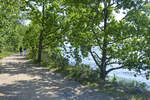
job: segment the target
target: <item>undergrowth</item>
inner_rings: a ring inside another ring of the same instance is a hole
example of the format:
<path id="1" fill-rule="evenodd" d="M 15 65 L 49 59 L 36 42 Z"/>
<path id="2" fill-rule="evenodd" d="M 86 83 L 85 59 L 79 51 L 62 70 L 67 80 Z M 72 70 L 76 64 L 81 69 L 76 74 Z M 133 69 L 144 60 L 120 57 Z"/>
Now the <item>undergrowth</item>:
<path id="1" fill-rule="evenodd" d="M 42 59 L 42 63 L 43 65 L 48 67 L 51 69 L 55 70 L 55 72 L 60 73 L 64 75 L 69 79 L 72 79 L 79 82 L 84 85 L 90 86 L 94 87 L 93 86 L 101 92 L 107 93 L 108 94 L 116 98 L 116 100 L 148 100 L 147 98 L 150 98 L 150 92 L 147 91 L 143 88 L 145 88 L 145 84 L 144 83 L 142 84 L 135 81 L 127 82 L 126 81 L 126 80 L 117 81 L 118 77 L 113 77 L 110 81 L 110 79 L 104 82 L 104 81 L 99 80 L 100 78 L 99 74 L 99 70 L 95 70 L 91 69 L 89 65 L 81 64 L 76 65 L 74 66 L 69 64 L 69 60 L 60 55 L 55 53 L 50 54 L 44 53 L 43 54 Z M 140 88 L 136 88 L 138 87 L 142 88 L 142 91 L 136 91 Z M 118 96 L 118 99 L 117 98 Z"/>
<path id="2" fill-rule="evenodd" d="M 0 51 L 0 59 L 5 58 L 3 57 L 9 56 L 15 54 L 15 52 L 6 51 L 2 51 L 1 53 Z"/>

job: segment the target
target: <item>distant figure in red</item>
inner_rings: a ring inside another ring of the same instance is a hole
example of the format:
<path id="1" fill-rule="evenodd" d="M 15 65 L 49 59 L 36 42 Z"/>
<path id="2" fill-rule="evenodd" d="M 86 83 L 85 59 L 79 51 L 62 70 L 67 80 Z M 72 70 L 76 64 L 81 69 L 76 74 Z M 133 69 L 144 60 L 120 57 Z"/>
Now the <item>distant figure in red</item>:
<path id="1" fill-rule="evenodd" d="M 19 48 L 20 54 L 21 56 L 23 51 L 22 48 L 22 47 Z"/>

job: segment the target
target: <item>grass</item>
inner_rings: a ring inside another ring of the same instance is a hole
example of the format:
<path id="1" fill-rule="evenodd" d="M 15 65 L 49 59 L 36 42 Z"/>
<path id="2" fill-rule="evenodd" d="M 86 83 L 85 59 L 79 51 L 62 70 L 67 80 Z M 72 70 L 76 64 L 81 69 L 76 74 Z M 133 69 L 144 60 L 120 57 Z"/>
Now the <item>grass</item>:
<path id="1" fill-rule="evenodd" d="M 91 74 L 91 71 L 87 72 L 86 71 L 82 71 L 80 67 L 70 66 L 68 66 L 68 67 L 64 69 L 66 70 L 61 71 L 63 70 L 57 71 L 63 74 L 67 77 L 71 79 L 74 79 L 76 81 L 80 82 L 80 83 L 89 87 L 93 87 L 99 91 L 99 92 L 108 94 L 108 95 L 113 97 L 117 99 L 115 100 L 150 100 L 150 92 L 145 90 L 143 84 L 141 84 L 135 81 L 127 82 L 125 81 L 127 80 L 122 80 L 118 82 L 112 81 L 107 81 L 105 82 L 98 80 L 93 79 L 99 76 L 95 76 Z M 142 88 L 144 92 L 142 93 L 138 91 L 137 90 L 137 86 Z M 55 69 L 57 70 L 56 67 Z M 137 84 L 136 86 L 134 85 Z M 95 77 L 92 77 L 93 76 Z"/>
<path id="2" fill-rule="evenodd" d="M 99 92 L 108 94 L 108 95 L 113 97 L 117 99 L 114 100 L 150 100 L 150 92 L 145 90 L 145 86 L 144 85 L 139 83 L 135 81 L 128 82 L 125 80 L 118 81 L 118 82 L 114 80 L 110 80 L 105 82 L 99 80 L 95 80 L 95 78 L 98 78 L 98 76 L 94 76 L 91 72 L 92 71 L 86 71 L 82 70 L 81 66 L 74 66 L 68 65 L 66 68 L 65 66 L 63 70 L 59 70 L 59 68 L 55 66 L 55 67 L 50 66 L 52 67 L 50 68 L 55 70 L 55 71 L 64 75 L 70 79 L 72 79 L 81 83 L 81 84 L 85 85 L 89 87 L 93 87 L 99 91 Z M 144 92 L 142 93 L 138 91 L 137 90 L 137 86 L 142 88 Z M 117 76 L 116 79 L 117 81 Z M 135 85 L 136 83 L 136 87 Z"/>
<path id="3" fill-rule="evenodd" d="M 144 93 L 142 93 L 138 92 L 135 86 L 134 85 L 135 82 L 130 82 L 129 83 L 124 80 L 117 82 L 112 81 L 114 82 L 112 82 L 108 81 L 110 82 L 105 82 L 105 83 L 99 80 L 99 81 L 94 80 L 92 76 L 93 75 L 88 75 L 88 73 L 86 72 L 80 71 L 82 70 L 78 67 L 68 66 L 68 67 L 62 70 L 58 70 L 56 66 L 54 69 L 57 71 L 55 72 L 58 72 L 64 75 L 70 79 L 72 79 L 79 82 L 84 85 L 88 86 L 89 87 L 93 87 L 99 91 L 101 93 L 103 93 L 108 94 L 108 95 L 113 97 L 117 99 L 114 100 L 150 100 L 150 92 L 145 90 L 146 89 L 142 89 L 144 90 Z M 140 84 L 138 85 L 139 87 L 140 85 L 141 84 L 136 82 L 136 84 Z M 53 70 L 53 67 L 51 67 L 52 68 Z M 93 80 L 95 81 L 92 81 Z M 88 77 L 87 76 L 86 78 L 87 75 Z"/>
<path id="4" fill-rule="evenodd" d="M 54 56 L 53 54 L 53 57 L 49 56 L 50 57 L 43 57 L 43 59 L 44 59 L 42 63 L 43 65 L 48 67 L 53 70 L 57 73 L 61 73 L 62 74 L 66 77 L 73 80 L 80 82 L 80 83 L 89 87 L 93 87 L 98 91 L 101 93 L 104 93 L 115 98 L 115 100 L 150 100 L 150 92 L 144 89 L 144 93 L 142 93 L 138 92 L 135 86 L 133 85 L 137 84 L 137 85 L 142 87 L 143 88 L 144 88 L 144 84 L 143 86 L 140 84 L 134 81 L 128 83 L 126 80 L 122 80 L 116 83 L 117 77 L 111 80 L 104 82 L 100 80 L 99 79 L 99 72 L 97 71 L 92 70 L 88 65 L 81 64 L 81 65 L 74 66 L 70 65 L 69 64 L 66 59 L 62 58 L 60 58 L 56 55 Z"/>
<path id="5" fill-rule="evenodd" d="M 14 52 L 4 51 L 3 50 L 0 54 L 0 59 L 5 58 L 3 57 L 9 56 L 14 54 Z"/>
<path id="6" fill-rule="evenodd" d="M 144 83 L 139 83 L 136 81 L 131 81 L 125 80 L 117 81 L 117 76 L 116 78 L 115 76 L 116 80 L 115 78 L 116 81 L 114 81 L 114 79 L 104 82 L 100 81 L 99 83 L 95 83 L 94 85 L 90 84 L 90 85 L 95 87 L 95 88 L 99 90 L 99 92 L 106 93 L 110 96 L 114 97 L 115 99 L 116 100 L 150 100 L 150 92 L 146 90 L 144 85 L 142 84 Z M 138 87 L 142 88 L 142 92 L 138 90 Z M 96 84 L 98 85 L 95 85 Z"/>

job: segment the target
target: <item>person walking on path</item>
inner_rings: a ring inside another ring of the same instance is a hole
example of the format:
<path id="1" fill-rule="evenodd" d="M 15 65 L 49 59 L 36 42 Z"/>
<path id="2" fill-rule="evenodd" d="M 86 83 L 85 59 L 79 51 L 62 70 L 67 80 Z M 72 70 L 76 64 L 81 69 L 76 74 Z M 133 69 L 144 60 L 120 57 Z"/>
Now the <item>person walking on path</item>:
<path id="1" fill-rule="evenodd" d="M 22 47 L 19 48 L 20 54 L 21 56 L 23 51 L 22 48 Z"/>
<path id="2" fill-rule="evenodd" d="M 25 49 L 24 47 L 24 57 L 26 55 L 27 51 L 26 47 Z"/>

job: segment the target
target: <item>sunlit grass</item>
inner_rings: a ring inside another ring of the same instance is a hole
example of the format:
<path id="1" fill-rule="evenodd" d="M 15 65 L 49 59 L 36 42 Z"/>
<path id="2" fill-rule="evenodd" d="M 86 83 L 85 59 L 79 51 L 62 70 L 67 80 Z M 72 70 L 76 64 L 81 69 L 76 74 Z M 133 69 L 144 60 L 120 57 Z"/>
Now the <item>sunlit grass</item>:
<path id="1" fill-rule="evenodd" d="M 14 54 L 14 52 L 4 51 L 3 50 L 0 54 L 0 59 L 5 58 L 3 57 L 9 56 Z"/>
<path id="2" fill-rule="evenodd" d="M 87 65 L 82 64 L 80 65 L 73 66 L 68 63 L 67 60 L 66 60 L 62 57 L 58 58 L 60 57 L 56 55 L 54 56 L 53 54 L 53 57 L 49 56 L 43 56 L 44 61 L 43 59 L 42 63 L 43 65 L 49 68 L 57 73 L 61 73 L 63 75 L 67 78 L 72 80 L 72 79 L 79 82 L 83 85 L 89 87 L 94 87 L 95 89 L 95 91 L 100 91 L 98 92 L 103 93 L 107 94 L 107 95 L 115 98 L 115 100 L 150 100 L 150 92 L 145 90 L 145 84 L 138 83 L 137 81 L 130 81 L 130 82 L 124 79 L 123 79 L 120 81 L 118 81 L 118 77 L 116 77 L 116 76 L 112 78 L 107 80 L 106 82 L 99 80 L 99 71 L 93 70 Z M 143 92 L 143 93 L 137 91 L 137 87 L 140 87 L 144 89 Z"/>

